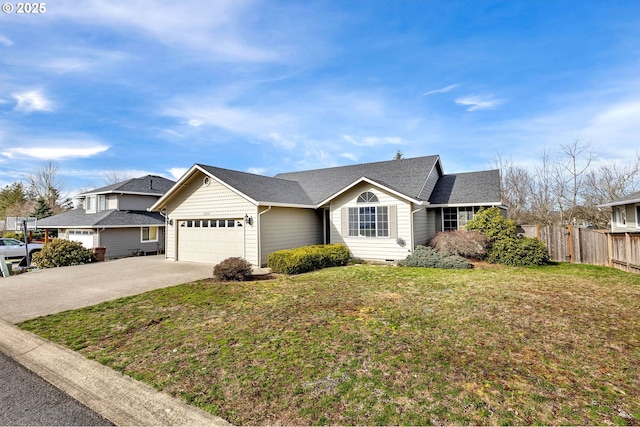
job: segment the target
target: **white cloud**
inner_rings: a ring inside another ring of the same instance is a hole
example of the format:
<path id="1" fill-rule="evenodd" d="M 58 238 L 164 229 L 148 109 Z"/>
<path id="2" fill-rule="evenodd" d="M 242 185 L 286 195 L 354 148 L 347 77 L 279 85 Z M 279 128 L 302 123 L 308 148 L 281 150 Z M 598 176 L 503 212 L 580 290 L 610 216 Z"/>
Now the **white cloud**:
<path id="1" fill-rule="evenodd" d="M 17 103 L 15 109 L 24 112 L 29 113 L 37 111 L 45 111 L 49 112 L 53 111 L 53 102 L 48 99 L 44 94 L 41 89 L 38 89 L 20 93 L 14 93 L 13 96 Z"/>
<path id="2" fill-rule="evenodd" d="M 248 168 L 247 172 L 250 173 L 260 175 L 266 175 L 267 173 L 267 168 L 253 167 L 249 168 Z"/>
<path id="3" fill-rule="evenodd" d="M 11 159 L 23 157 L 47 160 L 57 160 L 73 158 L 85 158 L 94 156 L 109 149 L 109 146 L 103 145 L 95 145 L 91 146 L 74 148 L 66 146 L 44 146 L 22 147 L 15 147 L 7 149 L 0 154 Z"/>
<path id="4" fill-rule="evenodd" d="M 456 99 L 455 102 L 458 104 L 468 106 L 467 111 L 474 111 L 484 109 L 493 109 L 505 102 L 505 99 L 496 99 L 491 97 L 487 98 L 482 98 L 478 96 L 470 96 Z"/>
<path id="5" fill-rule="evenodd" d="M 354 153 L 342 153 L 340 156 L 344 158 L 346 158 L 355 162 L 356 161 L 358 161 L 359 157 L 359 155 Z"/>
<path id="6" fill-rule="evenodd" d="M 403 139 L 399 137 L 376 137 L 372 136 L 364 137 L 357 138 L 347 134 L 343 134 L 342 136 L 344 140 L 356 146 L 372 147 L 376 146 L 385 145 L 399 145 L 403 144 Z"/>
<path id="7" fill-rule="evenodd" d="M 0 35 L 0 44 L 5 45 L 3 46 L 9 47 L 13 45 L 14 44 L 13 41 L 8 38 L 4 36 Z"/>
<path id="8" fill-rule="evenodd" d="M 460 84 L 454 84 L 442 88 L 429 91 L 423 94 L 423 96 L 426 96 L 438 93 L 445 93 L 450 91 L 460 86 Z"/>
<path id="9" fill-rule="evenodd" d="M 180 178 L 187 172 L 189 168 L 175 167 L 167 170 L 176 181 Z"/>
<path id="10" fill-rule="evenodd" d="M 288 150 L 294 149 L 297 145 L 296 142 L 282 136 L 276 132 L 271 132 L 268 136 L 273 142 L 276 147 L 282 148 Z"/>
<path id="11" fill-rule="evenodd" d="M 129 31 L 136 31 L 152 37 L 165 45 L 179 45 L 212 53 L 218 59 L 236 61 L 272 61 L 278 58 L 276 50 L 263 41 L 263 47 L 253 45 L 245 40 L 249 37 L 241 31 L 242 13 L 254 6 L 254 2 L 241 0 L 208 2 L 195 1 L 165 2 L 137 2 L 112 0 L 106 1 L 87 2 L 80 8 L 73 1 L 56 6 L 56 16 L 63 16 L 85 23 L 96 23 L 114 28 L 124 27 Z"/>
<path id="12" fill-rule="evenodd" d="M 207 126 L 213 126 L 237 134 L 263 139 L 267 139 L 277 146 L 294 147 L 295 143 L 283 137 L 275 130 L 289 127 L 290 118 L 286 115 L 270 112 L 261 112 L 243 108 L 233 108 L 219 105 L 209 106 L 198 106 L 194 103 L 189 106 L 166 109 L 162 114 L 181 119 L 189 126 L 197 128 Z"/>

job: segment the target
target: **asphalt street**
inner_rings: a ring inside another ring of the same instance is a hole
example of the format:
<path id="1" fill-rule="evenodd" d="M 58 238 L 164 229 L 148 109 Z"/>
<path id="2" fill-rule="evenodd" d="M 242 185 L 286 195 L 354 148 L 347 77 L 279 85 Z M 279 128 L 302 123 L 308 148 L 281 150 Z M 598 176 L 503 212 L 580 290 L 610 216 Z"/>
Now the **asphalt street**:
<path id="1" fill-rule="evenodd" d="M 157 391 L 152 387 L 124 375 L 68 349 L 20 329 L 15 325 L 27 319 L 91 305 L 160 288 L 211 277 L 212 265 L 166 261 L 163 256 L 130 258 L 70 267 L 62 267 L 30 272 L 0 279 L 0 425 L 50 425 L 225 426 L 229 423 L 181 400 Z"/>
<path id="2" fill-rule="evenodd" d="M 52 426 L 56 425 L 75 426 L 109 426 L 113 424 L 106 419 L 92 411 L 69 396 L 19 364 L 0 351 L 0 425 L 31 425 Z"/>

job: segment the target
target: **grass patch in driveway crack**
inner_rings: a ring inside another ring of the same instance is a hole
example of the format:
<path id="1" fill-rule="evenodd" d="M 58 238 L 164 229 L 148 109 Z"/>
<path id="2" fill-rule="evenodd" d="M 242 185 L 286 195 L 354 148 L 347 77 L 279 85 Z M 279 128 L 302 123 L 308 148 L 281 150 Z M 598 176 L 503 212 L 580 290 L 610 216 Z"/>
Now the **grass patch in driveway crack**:
<path id="1" fill-rule="evenodd" d="M 333 268 L 302 275 L 261 281 L 230 283 L 203 280 L 24 322 L 21 327 L 75 350 L 238 425 L 284 424 L 289 425 L 336 424 L 344 425 L 435 424 L 534 424 L 627 425 L 640 424 L 640 276 L 598 267 L 562 264 L 535 268 L 489 267 L 458 271 L 368 265 Z"/>

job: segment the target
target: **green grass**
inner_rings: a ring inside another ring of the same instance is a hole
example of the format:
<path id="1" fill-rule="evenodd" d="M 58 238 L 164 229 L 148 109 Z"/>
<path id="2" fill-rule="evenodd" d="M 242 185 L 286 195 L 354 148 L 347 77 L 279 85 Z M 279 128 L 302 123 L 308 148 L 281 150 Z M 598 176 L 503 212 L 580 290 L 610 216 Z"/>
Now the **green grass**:
<path id="1" fill-rule="evenodd" d="M 444 270 L 364 265 L 329 269 L 293 277 L 241 283 L 195 282 L 25 322 L 20 326 L 68 347 L 238 425 L 288 424 L 393 425 L 464 424 L 577 425 L 640 424 L 640 276 L 598 267 L 562 264 L 535 268 L 492 267 L 469 270 Z"/>

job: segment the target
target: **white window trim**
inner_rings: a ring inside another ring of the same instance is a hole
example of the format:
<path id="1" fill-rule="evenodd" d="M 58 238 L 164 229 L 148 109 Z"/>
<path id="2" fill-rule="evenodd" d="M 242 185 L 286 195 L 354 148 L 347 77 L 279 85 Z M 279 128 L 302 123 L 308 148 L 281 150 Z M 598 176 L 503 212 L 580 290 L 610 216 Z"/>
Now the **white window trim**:
<path id="1" fill-rule="evenodd" d="M 353 238 L 364 238 L 371 239 L 373 238 L 386 239 L 390 238 L 391 234 L 390 215 L 390 210 L 389 206 L 383 206 L 367 204 L 365 205 L 361 204 L 357 206 L 351 206 L 347 208 L 348 222 L 348 228 L 349 234 L 344 237 Z M 360 234 L 360 208 L 374 208 L 375 224 L 375 236 L 366 236 Z M 379 226 L 378 215 L 379 215 L 378 208 L 386 208 L 387 212 L 386 213 L 386 232 L 387 236 L 380 236 L 379 233 L 381 229 Z M 356 227 L 357 235 L 351 235 L 350 232 L 351 228 L 350 213 L 350 209 L 357 209 L 357 218 Z"/>
<path id="2" fill-rule="evenodd" d="M 85 199 L 85 209 L 87 213 L 96 213 L 97 211 L 97 203 L 96 196 L 87 196 Z"/>
<path id="3" fill-rule="evenodd" d="M 640 229 L 640 204 L 636 204 L 635 207 L 635 218 L 636 228 L 639 229 Z"/>
<path id="4" fill-rule="evenodd" d="M 158 242 L 159 232 L 159 227 L 155 226 L 151 226 L 147 227 L 141 227 L 140 230 L 140 242 L 143 243 L 151 243 Z M 156 230 L 156 234 L 155 232 L 156 238 L 153 240 L 144 240 L 144 229 L 149 229 L 149 234 L 151 234 L 151 229 L 153 228 L 157 229 Z"/>
<path id="5" fill-rule="evenodd" d="M 626 213 L 626 206 L 624 205 L 622 206 L 618 206 L 614 207 L 614 218 L 615 226 L 619 228 L 626 228 L 627 226 Z M 620 222 L 620 219 L 624 219 L 624 223 Z M 621 211 L 622 215 L 618 215 Z"/>

